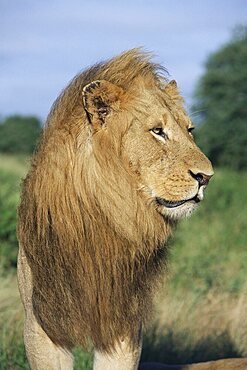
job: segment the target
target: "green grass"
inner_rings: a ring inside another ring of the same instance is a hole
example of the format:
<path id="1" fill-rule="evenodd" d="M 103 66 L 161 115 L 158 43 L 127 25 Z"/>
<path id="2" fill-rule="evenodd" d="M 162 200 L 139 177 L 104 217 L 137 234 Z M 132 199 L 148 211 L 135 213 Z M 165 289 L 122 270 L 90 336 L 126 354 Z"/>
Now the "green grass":
<path id="1" fill-rule="evenodd" d="M 168 275 L 157 299 L 156 314 L 144 342 L 143 359 L 174 363 L 179 362 L 186 363 L 224 357 L 247 356 L 247 321 L 245 317 L 247 306 L 247 233 L 246 220 L 247 172 L 237 173 L 233 171 L 218 169 L 206 192 L 206 196 L 198 211 L 191 219 L 182 221 L 170 242 L 170 259 Z M 19 184 L 27 169 L 28 161 L 25 157 L 0 156 L 0 273 L 1 277 L 0 292 L 0 369 L 28 369 L 22 338 L 23 314 L 16 287 L 15 268 L 17 249 L 17 242 L 15 234 L 16 208 L 19 198 Z M 90 370 L 92 366 L 92 356 L 76 348 L 75 352 L 75 370 Z"/>

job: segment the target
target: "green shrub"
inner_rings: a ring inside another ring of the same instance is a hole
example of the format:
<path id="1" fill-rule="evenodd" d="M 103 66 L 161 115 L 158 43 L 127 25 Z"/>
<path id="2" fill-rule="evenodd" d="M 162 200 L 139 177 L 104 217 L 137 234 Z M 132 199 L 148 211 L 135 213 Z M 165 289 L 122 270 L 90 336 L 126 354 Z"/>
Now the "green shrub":
<path id="1" fill-rule="evenodd" d="M 0 152 L 9 153 L 18 153 L 29 154 L 33 152 L 36 145 L 41 132 L 41 122 L 36 117 L 30 116 L 26 116 L 14 115 L 6 118 L 0 123 Z"/>

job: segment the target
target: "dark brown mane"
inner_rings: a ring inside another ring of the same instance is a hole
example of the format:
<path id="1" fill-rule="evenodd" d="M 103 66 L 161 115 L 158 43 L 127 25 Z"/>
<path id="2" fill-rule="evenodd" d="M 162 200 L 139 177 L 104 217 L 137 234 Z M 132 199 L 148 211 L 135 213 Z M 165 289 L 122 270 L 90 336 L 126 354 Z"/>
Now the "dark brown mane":
<path id="1" fill-rule="evenodd" d="M 19 210 L 19 239 L 27 256 L 33 275 L 33 303 L 36 317 L 48 335 L 55 343 L 68 348 L 77 345 L 86 346 L 89 338 L 98 349 L 109 350 L 124 336 L 133 338 L 141 321 L 145 323 L 148 315 L 154 287 L 158 282 L 166 250 L 163 244 L 170 233 L 171 225 L 163 220 L 156 210 L 141 197 L 135 180 L 125 164 L 119 158 L 111 142 L 120 140 L 120 136 L 106 137 L 92 147 L 90 125 L 82 103 L 82 88 L 94 80 L 105 80 L 120 86 L 126 91 L 133 87 L 138 76 L 157 85 L 164 83 L 161 74 L 165 69 L 150 62 L 150 57 L 136 48 L 104 63 L 98 64 L 80 74 L 73 80 L 56 101 L 49 116 L 40 146 L 33 160 L 31 169 L 23 184 L 22 200 Z"/>

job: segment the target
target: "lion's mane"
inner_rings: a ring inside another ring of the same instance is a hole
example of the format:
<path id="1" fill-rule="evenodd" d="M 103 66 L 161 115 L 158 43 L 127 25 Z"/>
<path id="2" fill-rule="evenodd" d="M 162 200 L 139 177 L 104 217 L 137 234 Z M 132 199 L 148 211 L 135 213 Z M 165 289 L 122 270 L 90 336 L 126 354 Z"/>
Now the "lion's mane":
<path id="1" fill-rule="evenodd" d="M 126 91 L 135 83 L 136 77 L 150 79 L 156 84 L 160 84 L 162 70 L 156 65 L 150 62 L 148 55 L 137 50 L 132 50 L 106 62 L 98 64 L 76 76 L 55 102 L 47 121 L 41 142 L 34 156 L 29 173 L 24 181 L 19 214 L 18 234 L 32 272 L 33 282 L 33 294 L 32 298 L 35 316 L 53 342 L 64 347 L 70 348 L 76 345 L 87 346 L 91 341 L 98 349 L 108 351 L 122 338 L 129 337 L 134 339 L 139 327 L 145 323 L 150 311 L 153 292 L 159 278 L 166 255 L 165 241 L 170 233 L 171 225 L 163 220 L 156 210 L 141 197 L 134 177 L 127 165 L 120 161 L 115 149 L 121 150 L 120 144 L 128 127 L 126 122 L 121 122 L 119 129 L 111 137 L 107 136 L 99 144 L 92 145 L 90 124 L 82 102 L 82 88 L 93 80 L 106 80 L 121 87 Z M 138 109 L 137 103 L 133 103 L 133 109 Z"/>

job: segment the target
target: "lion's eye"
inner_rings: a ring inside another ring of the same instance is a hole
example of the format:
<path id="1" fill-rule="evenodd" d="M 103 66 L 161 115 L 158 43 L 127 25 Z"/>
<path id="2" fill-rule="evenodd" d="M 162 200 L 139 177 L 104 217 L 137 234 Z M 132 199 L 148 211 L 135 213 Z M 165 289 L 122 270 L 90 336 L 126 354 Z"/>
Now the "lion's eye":
<path id="1" fill-rule="evenodd" d="M 188 127 L 188 132 L 191 133 L 192 133 L 192 131 L 196 128 L 192 126 L 190 127 Z"/>
<path id="2" fill-rule="evenodd" d="M 156 128 L 154 128 L 151 130 L 153 134 L 154 133 L 156 135 L 157 135 L 165 139 L 167 138 L 167 136 L 163 129 L 164 128 L 158 127 Z"/>

